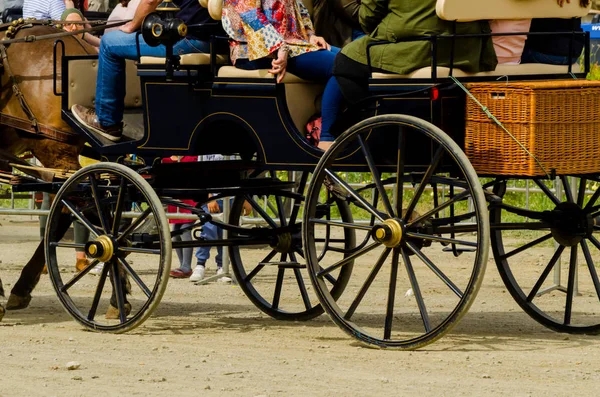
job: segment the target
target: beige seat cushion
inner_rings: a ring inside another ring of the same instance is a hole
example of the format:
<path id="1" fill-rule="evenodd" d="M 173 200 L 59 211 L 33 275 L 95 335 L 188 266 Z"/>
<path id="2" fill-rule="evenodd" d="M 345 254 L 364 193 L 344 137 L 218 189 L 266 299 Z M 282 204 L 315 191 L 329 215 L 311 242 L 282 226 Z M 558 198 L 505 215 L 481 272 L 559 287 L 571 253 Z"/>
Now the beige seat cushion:
<path id="1" fill-rule="evenodd" d="M 68 104 L 70 109 L 72 105 L 77 104 L 89 107 L 94 107 L 95 103 L 95 96 L 98 59 L 79 59 L 70 61 L 69 60 L 68 67 L 69 84 L 68 89 Z M 134 61 L 126 60 L 126 88 L 125 107 L 130 108 L 142 106 L 140 78 L 137 75 L 137 68 Z"/>
<path id="2" fill-rule="evenodd" d="M 571 0 L 570 3 L 566 2 L 561 8 L 554 0 L 437 0 L 436 7 L 437 14 L 441 19 L 453 21 L 466 21 L 500 19 L 520 19 L 543 18 L 564 18 L 583 17 L 587 14 L 591 4 L 584 8 L 580 7 L 578 0 Z"/>
<path id="3" fill-rule="evenodd" d="M 496 70 L 487 72 L 473 73 L 467 73 L 459 69 L 453 69 L 453 76 L 458 77 L 497 76 L 526 75 L 551 74 L 564 74 L 568 73 L 568 66 L 564 65 L 534 64 L 526 64 L 512 65 L 502 64 L 497 66 Z M 417 70 L 409 74 L 403 75 L 389 73 L 373 73 L 372 78 L 377 79 L 395 79 L 402 78 L 406 79 L 427 78 L 431 78 L 432 67 L 426 67 Z M 450 69 L 446 67 L 437 67 L 437 77 L 448 77 Z M 572 66 L 572 73 L 579 73 L 581 70 L 578 64 Z"/>
<path id="4" fill-rule="evenodd" d="M 258 78 L 271 79 L 275 78 L 274 74 L 269 73 L 267 69 L 247 70 L 237 68 L 233 66 L 224 66 L 219 69 L 218 76 L 219 77 L 243 78 L 254 79 Z M 283 84 L 306 84 L 311 82 L 302 79 L 288 72 L 285 76 L 283 80 Z"/>
<path id="5" fill-rule="evenodd" d="M 180 63 L 182 66 L 205 65 L 210 65 L 210 54 L 200 53 L 193 53 L 191 54 L 187 54 L 181 55 Z M 160 57 L 142 56 L 140 59 L 140 64 L 150 64 L 154 65 L 159 64 L 165 64 L 165 57 Z M 229 61 L 228 56 L 219 54 L 217 54 L 216 58 L 217 64 L 227 64 Z"/>

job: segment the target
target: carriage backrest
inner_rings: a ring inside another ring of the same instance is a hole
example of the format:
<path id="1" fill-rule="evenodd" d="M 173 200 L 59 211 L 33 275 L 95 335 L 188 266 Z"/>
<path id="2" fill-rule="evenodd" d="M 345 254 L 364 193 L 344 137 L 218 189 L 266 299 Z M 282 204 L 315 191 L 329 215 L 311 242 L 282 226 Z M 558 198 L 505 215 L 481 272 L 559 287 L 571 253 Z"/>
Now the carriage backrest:
<path id="1" fill-rule="evenodd" d="M 557 18 L 567 18 L 582 17 L 588 14 L 591 4 L 585 8 L 579 6 L 579 0 L 572 0 L 560 7 L 555 0 L 437 0 L 436 9 L 438 17 L 445 20 L 462 22 L 478 20 L 505 19 Z"/>

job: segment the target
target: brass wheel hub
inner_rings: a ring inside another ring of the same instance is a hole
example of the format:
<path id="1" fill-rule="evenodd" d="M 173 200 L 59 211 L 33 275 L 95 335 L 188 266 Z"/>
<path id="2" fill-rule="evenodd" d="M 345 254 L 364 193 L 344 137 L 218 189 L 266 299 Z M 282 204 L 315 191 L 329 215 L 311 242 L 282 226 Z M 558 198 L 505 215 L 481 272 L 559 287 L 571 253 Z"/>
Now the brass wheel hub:
<path id="1" fill-rule="evenodd" d="M 395 219 L 387 219 L 381 224 L 375 225 L 373 229 L 373 238 L 377 241 L 381 243 L 388 248 L 392 248 L 398 246 L 402 240 L 403 233 L 402 231 L 402 227 L 399 221 Z"/>
<path id="2" fill-rule="evenodd" d="M 292 237 L 290 233 L 284 233 L 277 235 L 277 242 L 273 244 L 270 245 L 273 249 L 280 253 L 286 253 L 291 251 L 292 243 Z"/>
<path id="3" fill-rule="evenodd" d="M 85 247 L 85 251 L 88 256 L 92 258 L 96 259 L 101 262 L 106 262 L 111 259 L 115 251 L 113 242 L 111 238 L 105 235 L 97 236 L 96 240 L 87 243 Z"/>

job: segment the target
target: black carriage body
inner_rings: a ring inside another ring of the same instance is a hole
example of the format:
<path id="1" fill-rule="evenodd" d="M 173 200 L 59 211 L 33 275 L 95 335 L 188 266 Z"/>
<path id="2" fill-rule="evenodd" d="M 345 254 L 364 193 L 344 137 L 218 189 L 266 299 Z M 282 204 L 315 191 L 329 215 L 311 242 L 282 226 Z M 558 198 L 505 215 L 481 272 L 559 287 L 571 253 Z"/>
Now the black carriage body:
<path id="1" fill-rule="evenodd" d="M 255 78 L 256 79 L 214 77 L 208 66 L 177 70 L 169 82 L 163 66 L 141 65 L 137 68 L 141 86 L 144 133 L 140 139 L 127 139 L 114 143 L 92 134 L 80 125 L 68 108 L 68 98 L 63 94 L 63 117 L 77 131 L 82 134 L 99 155 L 110 161 L 117 161 L 127 154 L 134 154 L 145 159 L 147 164 L 157 159 L 174 155 L 193 155 L 212 154 L 235 155 L 265 170 L 312 170 L 318 162 L 323 152 L 309 144 L 292 120 L 286 99 L 286 84 L 276 84 L 275 79 Z M 360 118 L 384 114 L 405 114 L 415 116 L 438 125 L 462 146 L 464 139 L 464 94 L 454 85 L 442 89 L 430 79 L 407 80 L 386 80 L 371 83 L 371 92 L 378 97 L 368 105 L 369 109 Z M 407 166 L 425 166 L 431 159 L 432 149 L 415 142 L 411 144 Z M 349 170 L 360 170 L 365 168 L 364 158 L 357 147 L 341 156 L 337 165 Z M 385 166 L 388 146 L 385 142 L 371 142 L 379 166 Z M 63 93 L 69 90 L 68 62 L 89 57 L 67 57 L 63 57 Z M 359 120 L 348 112 L 341 112 L 337 134 L 343 132 L 344 127 Z M 304 106 L 315 106 L 308 102 Z"/>

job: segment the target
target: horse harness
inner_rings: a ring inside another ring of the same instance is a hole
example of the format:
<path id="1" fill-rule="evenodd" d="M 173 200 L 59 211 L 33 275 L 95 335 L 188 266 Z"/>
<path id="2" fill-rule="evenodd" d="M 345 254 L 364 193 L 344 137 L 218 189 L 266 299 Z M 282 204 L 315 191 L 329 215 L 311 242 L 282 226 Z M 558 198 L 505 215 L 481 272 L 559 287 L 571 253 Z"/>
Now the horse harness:
<path id="1" fill-rule="evenodd" d="M 28 104 L 8 61 L 7 48 L 11 43 L 22 43 L 33 42 L 44 39 L 49 39 L 70 36 L 74 36 L 78 34 L 103 29 L 107 26 L 104 22 L 94 24 L 98 25 L 92 28 L 80 29 L 70 32 L 63 32 L 39 36 L 35 36 L 31 35 L 20 38 L 14 38 L 19 30 L 36 26 L 53 26 L 67 21 L 57 21 L 49 20 L 45 21 L 33 20 L 25 20 L 21 18 L 10 23 L 0 25 L 0 31 L 6 30 L 5 37 L 0 40 L 0 74 L 6 72 L 12 86 L 12 90 L 28 120 L 23 119 L 2 113 L 0 113 L 0 123 L 15 128 L 28 131 L 57 141 L 66 142 L 71 141 L 76 134 L 64 131 L 39 123 L 32 109 Z M 70 24 L 80 24 L 91 23 L 85 21 L 81 22 L 71 21 L 67 22 Z M 112 24 L 110 26 L 117 26 L 123 24 L 123 22 Z"/>

